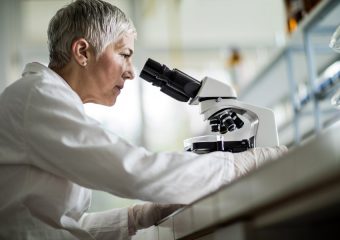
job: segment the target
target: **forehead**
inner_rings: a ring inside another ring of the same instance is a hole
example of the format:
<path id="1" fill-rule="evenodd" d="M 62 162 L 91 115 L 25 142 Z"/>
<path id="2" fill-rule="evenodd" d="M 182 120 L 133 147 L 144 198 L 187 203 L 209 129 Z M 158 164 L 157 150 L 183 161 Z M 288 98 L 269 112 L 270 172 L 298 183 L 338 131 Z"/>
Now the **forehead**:
<path id="1" fill-rule="evenodd" d="M 114 43 L 114 47 L 116 50 L 120 49 L 124 49 L 125 48 L 129 49 L 133 51 L 134 49 L 134 38 L 135 38 L 133 34 L 127 33 L 119 37 L 119 39 Z"/>

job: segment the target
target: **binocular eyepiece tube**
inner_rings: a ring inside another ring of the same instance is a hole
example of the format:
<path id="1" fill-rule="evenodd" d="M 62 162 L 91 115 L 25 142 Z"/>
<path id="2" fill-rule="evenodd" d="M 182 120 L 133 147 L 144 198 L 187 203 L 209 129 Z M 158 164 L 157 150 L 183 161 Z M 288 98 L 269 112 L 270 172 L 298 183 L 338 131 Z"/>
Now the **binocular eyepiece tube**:
<path id="1" fill-rule="evenodd" d="M 161 64 L 156 61 L 149 58 L 146 62 L 139 76 L 153 85 L 159 87 L 162 92 L 172 97 L 177 100 L 182 102 L 186 102 L 190 100 L 190 98 L 194 98 L 197 94 L 202 84 L 197 80 L 186 74 L 177 69 L 170 70 L 167 66 Z"/>

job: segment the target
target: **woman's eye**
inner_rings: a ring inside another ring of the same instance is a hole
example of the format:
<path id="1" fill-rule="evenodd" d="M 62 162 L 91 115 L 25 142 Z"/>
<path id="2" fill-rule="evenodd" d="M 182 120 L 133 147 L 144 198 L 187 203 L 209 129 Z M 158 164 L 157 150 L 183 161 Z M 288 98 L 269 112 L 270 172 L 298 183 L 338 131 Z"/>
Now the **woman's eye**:
<path id="1" fill-rule="evenodd" d="M 121 54 L 121 56 L 125 58 L 129 58 L 131 56 L 128 54 Z"/>

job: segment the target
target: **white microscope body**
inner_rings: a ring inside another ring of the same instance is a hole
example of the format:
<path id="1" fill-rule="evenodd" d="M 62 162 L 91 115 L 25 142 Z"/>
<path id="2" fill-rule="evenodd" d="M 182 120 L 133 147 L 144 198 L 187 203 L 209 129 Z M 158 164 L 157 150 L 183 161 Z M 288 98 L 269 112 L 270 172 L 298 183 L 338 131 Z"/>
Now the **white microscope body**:
<path id="1" fill-rule="evenodd" d="M 237 96 L 235 90 L 229 85 L 220 81 L 207 77 L 205 77 L 201 82 L 201 87 L 196 96 L 190 101 L 189 105 L 199 105 L 201 114 L 203 115 L 203 120 L 209 120 L 213 117 L 224 111 L 229 111 L 234 112 L 248 120 L 248 125 L 239 128 L 249 127 L 249 134 L 254 136 L 254 146 L 261 147 L 269 147 L 278 146 L 279 144 L 277 128 L 273 111 L 267 108 L 251 105 L 237 100 Z M 231 129 L 232 131 L 225 132 L 225 139 L 228 139 L 227 134 L 233 132 L 237 133 L 238 129 Z M 198 99 L 206 99 L 208 100 L 201 101 Z"/>
<path id="2" fill-rule="evenodd" d="M 191 138 L 184 140 L 185 150 L 200 153 L 207 153 L 213 151 L 220 151 L 241 152 L 253 147 L 270 147 L 279 145 L 277 129 L 275 121 L 274 113 L 269 109 L 248 104 L 238 101 L 235 90 L 229 85 L 214 79 L 206 77 L 201 81 L 195 79 L 177 69 L 171 70 L 165 66 L 151 59 L 148 59 L 140 75 L 145 80 L 160 88 L 162 92 L 174 98 L 179 101 L 187 102 L 191 105 L 199 105 L 204 120 L 209 121 L 211 131 L 208 135 Z"/>

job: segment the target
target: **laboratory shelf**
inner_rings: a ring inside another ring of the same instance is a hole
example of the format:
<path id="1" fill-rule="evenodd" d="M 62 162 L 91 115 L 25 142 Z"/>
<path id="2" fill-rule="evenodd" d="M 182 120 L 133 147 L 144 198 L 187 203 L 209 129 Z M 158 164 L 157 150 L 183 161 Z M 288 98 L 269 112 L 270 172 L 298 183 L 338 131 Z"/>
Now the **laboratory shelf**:
<path id="1" fill-rule="evenodd" d="M 340 71 L 337 72 L 331 77 L 320 80 L 318 86 L 313 94 L 319 102 L 320 119 L 323 125 L 323 128 L 330 126 L 336 122 L 340 119 L 340 113 L 339 109 L 332 105 L 331 101 L 333 96 L 340 87 Z M 313 135 L 315 123 L 314 118 L 314 113 L 313 96 L 308 92 L 299 99 L 300 106 L 296 106 L 300 109 L 297 112 L 299 120 L 298 124 L 299 134 L 302 140 Z M 286 143 L 288 145 L 294 137 L 295 132 L 293 118 L 286 119 L 285 124 L 280 126 L 279 130 L 280 134 L 280 139 L 282 143 Z"/>
<path id="2" fill-rule="evenodd" d="M 340 54 L 335 52 L 328 47 L 331 37 L 337 26 L 340 26 L 340 1 L 336 0 L 322 0 L 312 12 L 305 17 L 299 25 L 296 31 L 292 33 L 285 46 L 281 48 L 269 59 L 268 63 L 261 68 L 249 84 L 241 90 L 239 95 L 241 100 L 250 103 L 271 108 L 286 102 L 287 98 L 293 106 L 293 118 L 287 118 L 285 123 L 279 127 L 279 134 L 281 143 L 288 145 L 298 144 L 307 136 L 314 133 L 317 134 L 323 129 L 338 119 L 339 115 L 336 109 L 329 104 L 325 104 L 325 100 L 330 100 L 330 97 L 326 97 L 320 98 L 321 94 L 327 85 L 328 91 L 334 93 L 334 89 L 339 89 L 339 84 L 330 84 L 330 80 L 320 77 L 327 68 L 336 61 L 340 61 Z M 340 67 L 338 67 L 338 73 L 334 73 L 339 75 Z"/>

